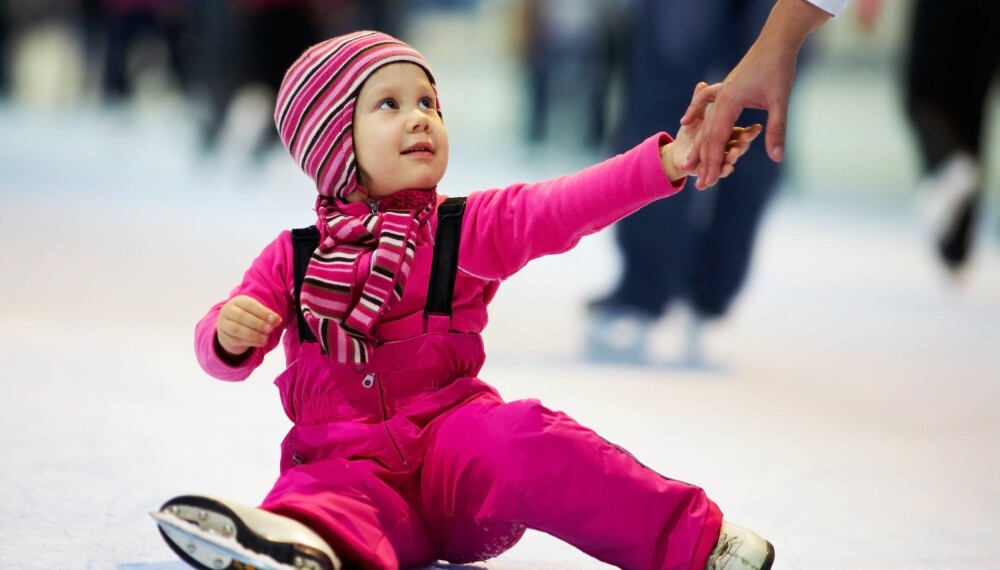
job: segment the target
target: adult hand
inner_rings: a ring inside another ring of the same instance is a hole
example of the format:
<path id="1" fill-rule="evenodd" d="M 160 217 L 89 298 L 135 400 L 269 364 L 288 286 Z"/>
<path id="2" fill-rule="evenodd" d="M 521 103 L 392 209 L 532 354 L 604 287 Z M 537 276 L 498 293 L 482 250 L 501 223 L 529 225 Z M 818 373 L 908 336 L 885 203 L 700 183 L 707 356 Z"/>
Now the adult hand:
<path id="1" fill-rule="evenodd" d="M 687 124 L 680 127 L 674 141 L 665 146 L 661 150 L 661 160 L 666 174 L 672 180 L 677 180 L 684 176 L 697 174 L 693 169 L 685 169 L 684 165 L 694 146 L 694 142 L 704 129 L 704 107 L 702 107 L 702 113 Z M 761 125 L 757 124 L 745 128 L 733 127 L 727 135 L 719 178 L 725 178 L 733 172 L 737 161 L 748 149 L 752 141 L 758 136 L 762 129 Z M 699 83 L 695 89 L 695 96 L 709 87 L 706 83 Z M 700 190 L 709 186 L 695 184 Z"/>
<path id="2" fill-rule="evenodd" d="M 241 295 L 233 298 L 226 302 L 220 311 L 216 327 L 216 334 L 220 346 L 230 356 L 240 356 L 252 347 L 265 346 L 271 332 L 281 323 L 281 317 L 256 300 L 248 296 Z"/>
<path id="3" fill-rule="evenodd" d="M 684 165 L 686 170 L 697 169 L 699 189 L 716 184 L 722 171 L 727 142 L 737 119 L 744 108 L 764 109 L 768 113 L 765 140 L 767 151 L 772 160 L 779 161 L 783 159 L 788 101 L 795 75 L 797 54 L 806 38 L 830 18 L 830 14 L 804 0 L 778 0 L 757 40 L 743 58 L 722 83 L 711 86 L 696 93 L 681 122 L 682 126 L 689 124 L 704 113 L 704 125 L 698 132 L 693 149 Z"/>
<path id="4" fill-rule="evenodd" d="M 727 144 L 733 128 L 744 108 L 767 109 L 765 140 L 767 151 L 773 161 L 782 161 L 784 154 L 787 108 L 795 71 L 795 55 L 761 48 L 755 44 L 722 83 L 712 85 L 697 92 L 681 121 L 682 125 L 692 124 L 700 113 L 704 113 L 703 123 L 696 135 L 693 148 L 684 165 L 685 171 L 697 170 L 697 188 L 702 189 L 716 184 L 722 173 Z"/>

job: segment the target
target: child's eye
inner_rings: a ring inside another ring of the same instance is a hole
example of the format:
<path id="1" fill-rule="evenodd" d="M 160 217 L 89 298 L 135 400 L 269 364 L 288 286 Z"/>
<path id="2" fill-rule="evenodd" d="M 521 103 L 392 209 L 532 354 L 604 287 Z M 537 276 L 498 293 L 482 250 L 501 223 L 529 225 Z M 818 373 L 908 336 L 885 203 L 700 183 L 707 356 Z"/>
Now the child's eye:
<path id="1" fill-rule="evenodd" d="M 382 101 L 379 106 L 379 109 L 388 110 L 395 110 L 399 108 L 398 104 L 393 98 L 389 98 Z"/>
<path id="2" fill-rule="evenodd" d="M 432 99 L 427 97 L 419 99 L 419 104 L 421 108 L 426 109 L 434 109 L 434 103 Z"/>

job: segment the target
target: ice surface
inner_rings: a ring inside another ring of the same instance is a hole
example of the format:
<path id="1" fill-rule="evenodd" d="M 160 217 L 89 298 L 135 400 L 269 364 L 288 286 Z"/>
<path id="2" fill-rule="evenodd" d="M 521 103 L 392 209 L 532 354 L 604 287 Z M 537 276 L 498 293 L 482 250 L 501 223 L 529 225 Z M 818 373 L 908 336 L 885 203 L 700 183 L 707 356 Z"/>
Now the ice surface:
<path id="1" fill-rule="evenodd" d="M 707 329 L 708 367 L 690 368 L 680 360 L 685 314 L 674 310 L 654 334 L 656 364 L 643 368 L 588 365 L 579 359 L 586 300 L 608 287 L 618 266 L 610 232 L 586 239 L 572 253 L 537 261 L 506 283 L 493 305 L 487 337 L 490 359 L 482 374 L 508 398 L 535 397 L 576 417 L 665 475 L 702 485 L 734 522 L 753 528 L 776 544 L 779 568 L 842 569 L 993 567 L 1000 558 L 1000 341 L 1000 261 L 994 220 L 984 225 L 973 265 L 959 283 L 942 276 L 910 213 L 900 204 L 817 197 L 806 192 L 783 197 L 768 215 L 750 283 L 728 320 Z M 280 230 L 311 223 L 308 183 L 280 153 L 259 170 L 245 169 L 231 156 L 203 163 L 189 151 L 193 135 L 179 108 L 109 112 L 84 108 L 42 114 L 10 107 L 0 110 L 0 386 L 0 568 L 69 568 L 175 570 L 184 567 L 162 541 L 146 513 L 174 495 L 199 491 L 253 504 L 265 494 L 276 474 L 279 443 L 288 426 L 271 381 L 282 365 L 273 357 L 245 384 L 212 381 L 200 371 L 192 355 L 192 328 L 207 308 L 236 284 L 252 257 Z M 457 194 L 490 181 L 496 185 L 569 171 L 592 157 L 554 154 L 530 160 L 513 145 L 483 145 L 459 127 L 452 136 L 456 152 L 442 190 Z M 486 565 L 491 569 L 596 567 L 603 565 L 550 537 L 530 532 L 518 547 Z"/>

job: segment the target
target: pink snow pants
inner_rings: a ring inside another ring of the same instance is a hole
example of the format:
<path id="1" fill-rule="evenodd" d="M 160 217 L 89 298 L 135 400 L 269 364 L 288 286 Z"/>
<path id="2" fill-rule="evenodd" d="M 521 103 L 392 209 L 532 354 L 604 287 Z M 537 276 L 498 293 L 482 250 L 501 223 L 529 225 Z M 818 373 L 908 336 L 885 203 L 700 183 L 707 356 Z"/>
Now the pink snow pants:
<path id="1" fill-rule="evenodd" d="M 286 412 L 295 424 L 283 442 L 281 475 L 260 507 L 297 519 L 319 533 L 350 566 L 393 570 L 443 560 L 463 564 L 495 557 L 514 545 L 528 528 L 546 532 L 607 563 L 630 569 L 702 569 L 718 537 L 723 514 L 700 488 L 666 478 L 643 466 L 632 456 L 560 412 L 549 410 L 534 400 L 505 403 L 493 388 L 474 377 L 485 360 L 479 335 L 436 333 L 378 347 L 370 365 L 360 372 L 317 354 L 299 358 L 276 380 Z"/>

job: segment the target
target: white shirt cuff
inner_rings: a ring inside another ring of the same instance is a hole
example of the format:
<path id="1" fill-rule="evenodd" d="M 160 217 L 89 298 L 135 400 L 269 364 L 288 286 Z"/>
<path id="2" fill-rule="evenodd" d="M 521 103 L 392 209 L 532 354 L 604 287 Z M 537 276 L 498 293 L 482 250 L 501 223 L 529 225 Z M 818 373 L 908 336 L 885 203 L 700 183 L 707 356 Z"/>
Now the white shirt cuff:
<path id="1" fill-rule="evenodd" d="M 811 3 L 836 17 L 845 9 L 850 0 L 807 0 Z"/>

